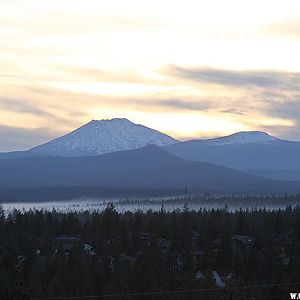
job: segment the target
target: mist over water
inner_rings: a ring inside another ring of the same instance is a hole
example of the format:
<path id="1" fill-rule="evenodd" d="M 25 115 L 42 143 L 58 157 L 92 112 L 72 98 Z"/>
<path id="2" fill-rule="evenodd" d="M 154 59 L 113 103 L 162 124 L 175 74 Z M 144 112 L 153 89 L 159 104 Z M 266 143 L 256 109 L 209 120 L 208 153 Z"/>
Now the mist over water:
<path id="1" fill-rule="evenodd" d="M 215 209 L 222 209 L 226 208 L 230 211 L 240 210 L 253 210 L 260 209 L 273 210 L 286 209 L 288 206 L 295 207 L 300 205 L 300 195 L 286 196 L 218 196 L 216 195 L 207 197 L 199 196 L 171 197 L 145 198 L 130 198 L 126 199 L 114 198 L 99 199 L 91 198 L 83 198 L 58 201 L 34 202 L 15 202 L 3 203 L 4 208 L 8 213 L 14 210 L 28 211 L 31 210 L 39 210 L 50 211 L 55 210 L 61 212 L 80 212 L 87 211 L 91 212 L 96 211 L 103 211 L 109 203 L 113 203 L 118 212 L 123 213 L 127 211 L 134 212 L 140 210 L 145 212 L 149 210 L 156 211 L 163 209 L 167 211 L 182 210 L 185 206 L 192 210 L 197 211 L 203 209 L 210 210 Z"/>

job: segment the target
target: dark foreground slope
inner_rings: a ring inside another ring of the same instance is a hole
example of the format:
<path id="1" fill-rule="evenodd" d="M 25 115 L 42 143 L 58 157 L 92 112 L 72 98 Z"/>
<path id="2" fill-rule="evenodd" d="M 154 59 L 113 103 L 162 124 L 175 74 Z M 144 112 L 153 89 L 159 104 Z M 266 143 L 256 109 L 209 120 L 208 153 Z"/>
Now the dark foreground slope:
<path id="1" fill-rule="evenodd" d="M 104 191 L 114 194 L 118 194 L 120 190 L 131 191 L 137 190 L 142 191 L 152 190 L 167 191 L 183 191 L 186 187 L 189 191 L 210 192 L 238 192 L 249 193 L 258 192 L 273 193 L 300 192 L 299 184 L 295 182 L 278 182 L 265 179 L 228 168 L 218 166 L 208 163 L 186 161 L 171 154 L 156 146 L 148 146 L 142 149 L 118 152 L 114 153 L 91 157 L 66 158 L 44 157 L 0 160 L 0 200 L 10 199 L 9 194 L 14 194 L 14 198 L 19 198 L 16 191 L 20 190 L 30 198 L 31 192 L 38 190 L 40 195 L 44 191 L 51 194 L 54 190 L 71 192 L 76 195 L 76 189 L 82 196 L 96 190 L 98 194 Z"/>

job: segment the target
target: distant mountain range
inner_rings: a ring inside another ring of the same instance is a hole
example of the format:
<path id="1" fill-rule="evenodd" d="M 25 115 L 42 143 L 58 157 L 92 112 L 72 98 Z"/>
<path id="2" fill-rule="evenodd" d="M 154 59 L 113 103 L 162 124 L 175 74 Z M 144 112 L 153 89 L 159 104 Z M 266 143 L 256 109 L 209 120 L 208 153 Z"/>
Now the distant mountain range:
<path id="1" fill-rule="evenodd" d="M 47 189 L 64 188 L 70 190 L 85 191 L 97 188 L 114 191 L 121 190 L 157 190 L 182 191 L 186 189 L 190 191 L 226 193 L 230 192 L 249 193 L 293 193 L 300 192 L 300 161 L 298 157 L 300 148 L 300 143 L 282 140 L 271 136 L 263 132 L 242 132 L 220 138 L 204 140 L 196 140 L 181 142 L 167 135 L 141 125 L 135 124 L 126 119 L 111 119 L 113 120 L 92 121 L 70 133 L 47 143 L 26 151 L 4 153 L 0 153 L 0 200 L 4 200 L 13 195 L 17 198 L 21 195 L 30 195 L 29 189 Z M 23 190 L 19 195 L 15 193 L 19 189 Z"/>
<path id="2" fill-rule="evenodd" d="M 300 151 L 300 142 L 288 141 L 276 138 L 263 132 L 254 131 L 248 132 L 240 132 L 225 137 L 203 140 L 194 140 L 178 143 L 171 145 L 165 146 L 164 149 L 177 156 L 188 160 L 208 162 L 223 166 L 228 167 L 266 177 L 274 179 L 289 180 L 300 180 L 300 161 L 299 157 Z"/>
<path id="3" fill-rule="evenodd" d="M 300 181 L 300 161 L 299 157 L 300 149 L 300 142 L 282 140 L 260 131 L 239 132 L 228 136 L 213 139 L 193 140 L 182 142 L 175 139 L 165 134 L 139 124 L 136 124 L 124 118 L 117 118 L 109 120 L 93 120 L 68 134 L 26 151 L 19 151 L 4 153 L 0 153 L 0 159 L 9 158 L 19 158 L 47 156 L 66 157 L 94 156 L 119 151 L 137 149 L 151 144 L 163 147 L 167 151 L 181 158 L 192 161 L 199 161 L 213 163 L 218 165 L 236 169 L 268 178 L 283 180 L 293 180 Z"/>

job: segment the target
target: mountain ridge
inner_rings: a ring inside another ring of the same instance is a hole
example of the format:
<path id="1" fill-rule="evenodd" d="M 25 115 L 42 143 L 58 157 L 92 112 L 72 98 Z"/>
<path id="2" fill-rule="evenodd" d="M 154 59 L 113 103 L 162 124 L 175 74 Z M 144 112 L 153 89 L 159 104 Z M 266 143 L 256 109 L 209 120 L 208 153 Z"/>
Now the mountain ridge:
<path id="1" fill-rule="evenodd" d="M 123 151 L 88 157 L 37 157 L 0 160 L 0 201 L 6 201 L 3 197 L 7 197 L 7 190 L 10 189 L 10 194 L 12 190 L 22 189 L 30 199 L 30 190 L 37 189 L 51 193 L 58 187 L 66 188 L 70 191 L 84 189 L 87 194 L 95 188 L 108 189 L 116 193 L 121 190 L 140 190 L 149 191 L 153 190 L 164 191 L 182 191 L 186 188 L 191 192 L 218 192 L 225 193 L 229 192 L 254 193 L 271 193 L 300 192 L 298 183 L 283 182 L 270 180 L 254 175 L 209 163 L 188 161 L 177 157 L 157 146 L 150 145 L 143 148 Z"/>
<path id="2" fill-rule="evenodd" d="M 299 158 L 300 148 L 300 142 L 294 141 L 289 141 L 277 138 L 262 132 L 256 132 L 255 138 L 250 138 L 254 132 L 247 133 L 247 138 L 236 141 L 236 137 L 245 135 L 245 131 L 224 137 L 206 140 L 191 140 L 162 147 L 169 152 L 181 158 L 192 161 L 199 161 L 213 163 L 230 168 L 273 179 L 290 180 L 300 180 L 300 162 Z M 279 175 L 282 170 L 282 176 Z"/>

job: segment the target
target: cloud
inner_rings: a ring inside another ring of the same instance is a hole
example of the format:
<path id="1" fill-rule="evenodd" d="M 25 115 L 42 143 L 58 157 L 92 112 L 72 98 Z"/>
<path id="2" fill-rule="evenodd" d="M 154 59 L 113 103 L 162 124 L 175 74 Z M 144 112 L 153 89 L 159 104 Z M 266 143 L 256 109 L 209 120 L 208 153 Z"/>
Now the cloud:
<path id="1" fill-rule="evenodd" d="M 289 138 L 293 135 L 293 139 L 300 139 L 300 133 L 297 129 L 300 112 L 300 88 L 283 78 L 281 83 L 276 86 L 274 82 L 279 82 L 280 78 L 279 74 L 295 78 L 286 72 L 266 72 L 270 76 L 276 74 L 275 79 L 269 83 L 257 87 L 248 72 L 225 70 L 221 72 L 214 70 L 214 79 L 199 85 L 195 75 L 188 80 L 184 77 L 165 74 L 160 85 L 167 88 L 159 92 L 149 83 L 149 92 L 131 93 L 117 95 L 93 93 L 89 90 L 81 92 L 62 88 L 58 89 L 47 81 L 34 85 L 9 85 L 5 87 L 8 96 L 0 96 L 0 108 L 2 112 L 0 123 L 7 128 L 14 128 L 14 126 L 37 128 L 42 129 L 24 129 L 25 140 L 22 137 L 23 131 L 11 129 L 9 134 L 5 134 L 1 141 L 0 150 L 24 149 L 32 147 L 53 137 L 54 133 L 44 128 L 54 128 L 56 137 L 62 135 L 76 128 L 92 119 L 97 119 L 117 117 L 126 117 L 135 122 L 144 123 L 148 126 L 161 130 L 183 139 L 191 133 L 176 125 L 177 119 L 188 120 L 192 115 L 194 124 L 187 128 L 193 130 L 193 138 L 198 132 L 200 137 L 212 132 L 216 135 L 228 134 L 235 130 L 266 130 L 275 135 L 285 138 Z M 118 82 L 126 79 L 126 74 L 109 72 L 85 68 L 74 68 L 75 79 L 81 75 L 94 81 L 101 77 L 105 80 L 115 82 L 115 88 L 118 89 Z M 172 124 L 166 130 L 162 122 L 155 124 L 155 115 L 166 116 L 166 122 Z M 236 78 L 242 74 L 244 79 L 250 81 L 239 86 L 240 79 Z M 229 83 L 225 80 L 226 74 L 235 74 L 228 79 Z M 199 121 L 207 117 L 211 122 Z M 10 141 L 10 133 L 17 138 Z M 204 72 L 207 68 L 194 68 Z M 251 72 L 256 74 L 261 75 L 261 71 Z M 222 123 L 231 123 L 226 128 Z M 187 72 L 190 68 L 180 68 Z M 137 75 L 137 80 L 145 80 Z M 173 66 L 168 72 L 175 71 Z M 216 82 L 223 82 L 215 87 Z M 287 89 L 287 84 L 294 88 Z M 214 121 L 220 119 L 220 124 Z M 71 67 L 68 72 L 73 72 Z M 145 116 L 145 122 L 141 116 Z"/>
<path id="2" fill-rule="evenodd" d="M 40 108 L 35 105 L 29 103 L 23 99 L 18 99 L 2 97 L 0 95 L 0 109 L 9 110 L 16 112 L 25 113 L 47 117 L 54 117 L 54 115 L 50 113 L 45 110 Z"/>
<path id="3" fill-rule="evenodd" d="M 272 135 L 276 137 L 280 137 L 282 139 L 294 141 L 300 141 L 300 130 L 299 126 L 290 127 L 287 131 L 287 128 L 283 126 L 273 126 L 275 125 L 269 126 L 265 125 L 260 125 L 257 129 L 262 131 L 267 132 Z"/>
<path id="4" fill-rule="evenodd" d="M 186 68 L 173 65 L 166 66 L 166 74 L 198 83 L 213 84 L 241 88 L 248 87 L 286 89 L 298 89 L 300 84 L 300 73 L 294 72 L 266 71 L 261 70 L 253 71 L 243 71 L 227 70 L 208 68 Z"/>
<path id="5" fill-rule="evenodd" d="M 0 150 L 3 151 L 26 150 L 34 146 L 48 141 L 58 136 L 58 134 L 49 129 L 45 128 L 28 129 L 24 128 L 16 127 L 12 127 L 0 125 Z"/>
<path id="6" fill-rule="evenodd" d="M 237 109 L 231 108 L 233 109 L 228 109 L 220 110 L 221 113 L 232 114 L 239 115 L 244 116 L 242 115 L 246 115 L 247 111 L 245 111 Z"/>
<path id="7" fill-rule="evenodd" d="M 207 99 L 202 99 L 199 97 L 195 97 L 195 99 L 186 99 L 183 97 L 172 98 L 156 97 L 158 96 L 151 97 L 144 95 L 142 99 L 140 98 L 132 99 L 134 98 L 128 98 L 126 101 L 129 105 L 132 104 L 141 108 L 148 108 L 161 110 L 162 109 L 168 109 L 168 111 L 180 111 L 184 110 L 199 111 L 208 111 L 211 109 L 216 108 L 216 104 L 211 101 Z"/>
<path id="8" fill-rule="evenodd" d="M 283 22 L 277 23 L 273 23 L 266 26 L 265 30 L 267 34 L 271 34 L 272 35 L 286 37 L 298 40 L 300 39 L 300 23 L 299 19 L 294 19 L 296 20 L 291 20 Z"/>
<path id="9" fill-rule="evenodd" d="M 264 111 L 268 114 L 276 117 L 280 117 L 284 116 L 287 118 L 292 119 L 297 126 L 299 126 L 300 110 L 300 95 L 297 96 L 291 99 L 287 99 L 284 101 L 279 102 L 273 101 L 274 102 L 266 101 L 266 105 Z"/>
<path id="10" fill-rule="evenodd" d="M 300 139 L 300 76 L 300 72 L 250 70 L 237 71 L 235 70 L 225 70 L 201 67 L 197 68 L 192 68 L 169 65 L 164 70 L 165 73 L 186 84 L 192 86 L 200 92 L 207 91 L 211 98 L 212 104 L 208 106 L 208 111 L 215 114 L 220 113 L 224 115 L 229 114 L 234 119 L 242 123 L 248 128 L 252 128 L 256 130 L 265 130 L 275 135 L 285 138 Z"/>
<path id="11" fill-rule="evenodd" d="M 105 34 L 108 32 L 118 31 L 122 33 L 139 31 L 146 32 L 152 32 L 172 28 L 173 22 L 169 21 L 165 18 L 153 16 L 142 16 L 137 14 L 125 15 L 121 13 L 105 11 L 105 5 L 101 5 L 97 0 L 92 4 L 84 5 L 79 1 L 76 6 L 73 0 L 71 6 L 67 5 L 61 1 L 57 1 L 53 0 L 45 5 L 39 5 L 39 1 L 32 1 L 32 5 L 28 5 L 29 0 L 21 4 L 16 1 L 16 3 L 3 3 L 0 0 L 0 5 L 3 11 L 10 9 L 10 14 L 0 14 L 0 19 L 3 25 L 20 31 L 30 33 L 36 36 L 59 37 L 68 37 L 72 36 L 77 37 L 80 35 L 94 35 Z"/>
<path id="12" fill-rule="evenodd" d="M 102 69 L 90 68 L 86 67 L 66 66 L 62 65 L 55 66 L 51 63 L 51 68 L 53 68 L 57 71 L 59 71 L 60 76 L 63 75 L 62 80 L 66 81 L 66 77 L 71 81 L 78 81 L 101 82 L 119 83 L 136 84 L 148 84 L 148 85 L 157 83 L 160 81 L 148 78 L 147 78 L 130 70 L 126 70 L 115 72 L 109 71 Z"/>
<path id="13" fill-rule="evenodd" d="M 176 99 L 173 99 L 169 100 L 160 100 L 158 101 L 158 105 L 162 105 L 178 109 L 185 109 L 197 111 L 206 111 L 214 107 L 213 103 L 208 101 L 208 100 L 189 101 L 182 100 Z"/>

